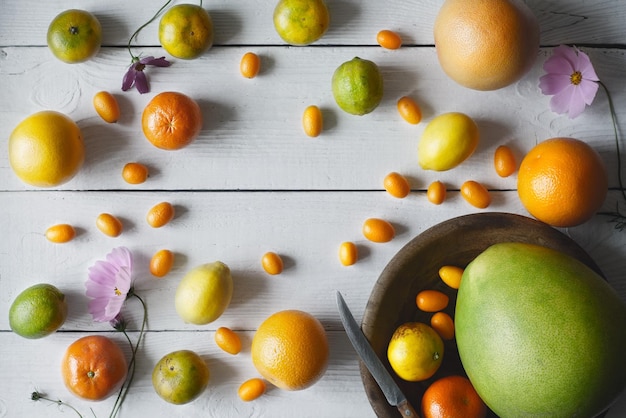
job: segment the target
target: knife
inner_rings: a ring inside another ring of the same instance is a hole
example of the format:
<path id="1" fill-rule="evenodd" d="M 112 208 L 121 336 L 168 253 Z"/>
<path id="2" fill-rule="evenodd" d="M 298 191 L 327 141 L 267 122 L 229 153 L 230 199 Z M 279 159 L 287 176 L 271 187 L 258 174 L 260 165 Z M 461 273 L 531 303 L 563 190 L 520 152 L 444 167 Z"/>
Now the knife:
<path id="1" fill-rule="evenodd" d="M 380 387 L 389 404 L 396 407 L 404 418 L 419 418 L 419 417 L 385 367 L 374 351 L 372 347 L 354 318 L 340 292 L 336 290 L 336 299 L 341 321 L 345 329 L 346 333 L 354 348 Z"/>

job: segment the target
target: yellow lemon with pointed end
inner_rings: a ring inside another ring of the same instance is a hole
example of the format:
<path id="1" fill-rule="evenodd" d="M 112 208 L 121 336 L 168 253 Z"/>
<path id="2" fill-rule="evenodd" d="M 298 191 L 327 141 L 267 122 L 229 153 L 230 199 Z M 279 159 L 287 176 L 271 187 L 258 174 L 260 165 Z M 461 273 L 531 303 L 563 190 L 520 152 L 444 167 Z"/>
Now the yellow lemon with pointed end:
<path id="1" fill-rule="evenodd" d="M 338 67 L 335 71 L 332 78 L 332 90 L 336 102 L 341 109 L 348 113 L 361 116 L 371 112 L 378 106 L 382 99 L 384 90 L 383 85 L 383 77 L 377 65 L 371 61 L 356 57 L 351 60 L 345 62 Z"/>
<path id="2" fill-rule="evenodd" d="M 101 26 L 97 18 L 92 14 L 83 10 L 71 9 L 63 12 L 56 16 L 50 24 L 47 33 L 47 44 L 52 53 L 59 59 L 67 63 L 79 63 L 87 60 L 96 55 L 100 48 L 102 39 L 102 33 Z"/>
<path id="3" fill-rule="evenodd" d="M 57 288 L 50 284 L 41 283 L 30 287 L 21 292 L 15 299 L 10 308 L 9 313 L 9 321 L 11 329 L 17 334 L 25 338 L 34 339 L 42 338 L 54 332 L 63 325 L 67 317 L 68 309 L 64 294 Z"/>
<path id="4" fill-rule="evenodd" d="M 229 305 L 233 294 L 233 282 L 229 266 L 219 261 L 198 266 L 188 272 L 179 283 L 175 296 L 175 307 L 178 314 L 185 322 L 200 325 L 204 325 L 212 322 L 219 318 Z"/>
<path id="5" fill-rule="evenodd" d="M 440 115 L 431 120 L 424 130 L 418 145 L 418 161 L 420 166 L 426 170 L 444 171 L 449 170 L 459 165 L 473 154 L 479 142 L 479 130 L 477 124 L 467 115 L 457 112 L 453 112 Z"/>
<path id="6" fill-rule="evenodd" d="M 396 374 L 401 378 L 407 381 L 421 381 L 430 378 L 439 368 L 443 360 L 444 350 L 444 345 L 442 340 L 438 333 L 431 327 L 425 323 L 415 322 L 410 322 L 401 325 L 396 329 L 389 343 L 387 352 L 389 363 Z"/>
<path id="7" fill-rule="evenodd" d="M 76 123 L 64 114 L 53 111 L 41 111 L 28 117 L 18 124 L 11 134 L 8 141 L 10 165 L 17 176 L 26 183 L 38 187 L 51 187 L 60 185 L 72 179 L 83 164 L 85 151 L 82 134 Z"/>
<path id="8" fill-rule="evenodd" d="M 327 6 L 323 0 L 280 0 L 275 9 L 273 15 L 273 20 L 275 28 L 280 37 L 286 42 L 292 45 L 307 45 L 314 42 L 322 37 L 326 32 L 330 23 L 330 15 Z"/>
<path id="9" fill-rule="evenodd" d="M 214 38 L 212 19 L 207 11 L 200 6 L 191 4 L 180 4 L 170 8 L 161 18 L 158 31 L 159 39 L 161 45 L 168 53 L 177 58 L 184 59 L 195 59 L 208 49 L 212 47 Z"/>
<path id="10" fill-rule="evenodd" d="M 196 353 L 190 350 L 178 350 L 170 353 L 162 357 L 153 369 L 152 378 L 153 387 L 158 395 L 167 402 L 177 405 L 185 404 L 191 402 L 203 393 L 208 384 L 210 376 L 209 368 L 205 361 Z"/>

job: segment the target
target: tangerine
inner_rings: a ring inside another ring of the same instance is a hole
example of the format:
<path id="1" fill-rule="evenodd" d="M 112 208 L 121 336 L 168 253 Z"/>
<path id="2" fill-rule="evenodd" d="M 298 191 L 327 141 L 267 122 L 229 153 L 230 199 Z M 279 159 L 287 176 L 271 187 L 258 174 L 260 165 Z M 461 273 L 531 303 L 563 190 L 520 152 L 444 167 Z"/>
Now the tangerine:
<path id="1" fill-rule="evenodd" d="M 259 373 L 268 381 L 278 387 L 287 390 L 302 390 L 312 385 L 322 377 L 327 367 L 329 355 L 329 348 L 326 333 L 321 323 L 311 314 L 297 310 L 286 310 L 275 313 L 266 319 L 258 328 L 253 338 L 251 349 L 252 360 Z"/>
<path id="2" fill-rule="evenodd" d="M 127 363 L 123 351 L 113 340 L 101 335 L 92 335 L 78 339 L 68 347 L 62 360 L 61 369 L 63 380 L 68 389 L 77 396 L 89 400 L 102 400 L 113 394 L 123 383 L 127 374 Z"/>
<path id="3" fill-rule="evenodd" d="M 598 153 L 585 142 L 572 138 L 552 138 L 538 144 L 525 156 L 519 168 L 517 190 L 521 201 L 530 214 L 539 220 L 556 227 L 567 227 L 579 225 L 589 220 L 604 202 L 608 189 L 608 175 L 604 164 Z"/>
<path id="4" fill-rule="evenodd" d="M 424 418 L 451 418 L 455 417 L 472 418 L 482 418 L 486 416 L 487 410 L 485 403 L 481 399 L 471 383 L 466 377 L 456 375 L 452 375 L 438 379 L 429 386 L 422 397 L 422 414 Z"/>
<path id="5" fill-rule="evenodd" d="M 144 135 L 156 147 L 166 150 L 177 150 L 190 144 L 198 135 L 202 127 L 202 115 L 200 107 L 195 100 L 179 92 L 164 92 L 155 96 L 145 107 L 142 116 L 142 127 Z"/>
<path id="6" fill-rule="evenodd" d="M 441 67 L 448 76 L 463 86 L 478 90 L 495 90 L 506 86 L 518 80 L 532 68 L 538 53 L 540 33 L 537 19 L 522 0 L 478 0 L 470 2 L 463 0 L 445 0 L 434 23 L 434 35 L 436 51 Z"/>

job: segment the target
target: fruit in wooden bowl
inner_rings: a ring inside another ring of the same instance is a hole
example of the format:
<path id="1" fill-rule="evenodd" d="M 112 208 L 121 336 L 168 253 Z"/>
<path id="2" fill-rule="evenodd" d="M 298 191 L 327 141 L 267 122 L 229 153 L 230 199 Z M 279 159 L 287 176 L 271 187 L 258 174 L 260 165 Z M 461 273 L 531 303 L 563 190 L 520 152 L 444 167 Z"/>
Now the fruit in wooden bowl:
<path id="1" fill-rule="evenodd" d="M 437 290 L 449 295 L 449 302 L 444 311 L 453 317 L 457 298 L 457 291 L 444 283 L 437 272 L 444 265 L 464 267 L 491 245 L 502 242 L 520 242 L 540 245 L 557 250 L 576 258 L 601 275 L 600 270 L 587 253 L 571 239 L 557 230 L 543 223 L 519 215 L 490 212 L 463 216 L 445 221 L 427 230 L 412 240 L 396 254 L 382 272 L 373 289 L 362 319 L 362 330 L 391 374 L 395 375 L 387 360 L 387 346 L 397 326 L 410 321 L 429 323 L 433 314 L 419 310 L 416 306 L 416 295 L 423 290 Z M 448 375 L 465 375 L 458 353 L 455 339 L 445 341 L 445 354 L 441 367 L 431 378 L 418 382 L 408 382 L 396 377 L 397 382 L 413 406 L 419 407 L 423 393 L 435 380 Z M 397 410 L 388 404 L 378 386 L 362 363 L 361 374 L 367 395 L 374 410 L 379 417 L 397 417 Z M 490 411 L 488 416 L 496 416 Z"/>

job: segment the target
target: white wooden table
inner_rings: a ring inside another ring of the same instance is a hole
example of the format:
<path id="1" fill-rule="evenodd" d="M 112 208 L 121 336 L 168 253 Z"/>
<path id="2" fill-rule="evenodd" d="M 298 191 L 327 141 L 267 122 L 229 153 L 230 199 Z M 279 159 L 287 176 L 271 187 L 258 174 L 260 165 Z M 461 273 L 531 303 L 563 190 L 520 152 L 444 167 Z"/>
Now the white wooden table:
<path id="1" fill-rule="evenodd" d="M 442 0 L 328 0 L 332 23 L 327 35 L 311 47 L 289 47 L 280 40 L 272 25 L 273 2 L 254 0 L 210 0 L 203 3 L 215 22 L 215 46 L 192 62 L 174 59 L 171 68 L 149 70 L 151 93 L 121 92 L 121 79 L 131 59 L 125 46 L 131 33 L 157 10 L 160 2 L 109 0 L 0 0 L 0 137 L 4 143 L 0 162 L 0 417 L 74 416 L 71 410 L 29 400 L 34 389 L 71 403 L 86 416 L 107 416 L 115 398 L 97 403 L 82 402 L 64 388 L 58 365 L 67 345 L 82 335 L 104 332 L 125 346 L 121 335 L 91 320 L 84 291 L 87 268 L 117 246 L 125 245 L 135 253 L 135 288 L 149 306 L 149 329 L 139 355 L 137 377 L 122 410 L 122 417 L 253 417 L 352 417 L 373 416 L 359 376 L 357 358 L 340 325 L 332 291 L 341 290 L 357 318 L 361 318 L 374 282 L 390 258 L 415 235 L 440 222 L 456 216 L 478 212 L 458 195 L 460 183 L 471 178 L 488 185 L 494 200 L 487 210 L 527 214 L 516 194 L 516 176 L 500 179 L 492 169 L 493 150 L 502 143 L 510 144 L 520 159 L 535 143 L 554 136 L 575 136 L 588 142 L 602 154 L 610 173 L 610 190 L 603 210 L 626 209 L 618 189 L 616 152 L 607 99 L 601 90 L 592 106 L 575 120 L 552 113 L 538 86 L 542 63 L 556 44 L 578 44 L 590 55 L 598 74 L 612 92 L 622 136 L 626 130 L 625 51 L 626 4 L 621 0 L 527 0 L 541 22 L 541 53 L 532 71 L 518 83 L 495 92 L 475 92 L 450 82 L 439 67 L 433 45 L 432 24 Z M 319 318 L 328 332 L 331 350 L 329 370 L 316 385 L 301 392 L 285 392 L 272 387 L 261 399 L 245 404 L 236 395 L 241 382 L 257 375 L 248 350 L 256 327 L 270 314 L 288 308 L 304 309 Z M 13 128 L 26 116 L 46 108 L 63 112 L 78 122 L 86 141 L 86 162 L 75 179 L 55 189 L 35 189 L 20 182 L 9 166 L 5 143 Z M 216 260 L 224 261 L 234 271 L 235 291 L 231 306 L 218 321 L 206 326 L 185 325 L 175 312 L 173 298 L 178 281 L 192 266 Z M 139 122 L 142 108 L 158 91 L 180 91 L 198 100 L 206 121 L 200 137 L 190 146 L 175 153 L 156 149 L 144 139 Z M 445 173 L 426 172 L 417 165 L 416 145 L 427 121 L 446 111 L 463 111 L 478 121 L 483 137 L 475 154 L 458 168 Z M 61 331 L 41 340 L 26 340 L 9 331 L 8 308 L 19 292 L 38 282 L 50 282 L 66 293 L 71 311 Z M 209 389 L 193 403 L 178 407 L 164 402 L 154 392 L 149 375 L 160 356 L 178 349 L 193 349 L 206 359 L 212 372 Z M 54 58 L 45 43 L 48 24 L 61 10 L 78 7 L 94 13 L 103 25 L 103 47 L 96 57 L 82 64 L 68 65 Z M 375 61 L 382 69 L 386 90 L 380 107 L 362 118 L 344 113 L 335 105 L 329 84 L 335 67 L 356 56 Z M 564 230 L 591 254 L 622 298 L 626 301 L 626 232 L 616 231 L 606 216 L 598 216 L 581 226 Z M 369 217 L 382 217 L 396 225 L 397 237 L 388 244 L 372 244 L 360 234 L 362 222 Z M 101 89 L 114 93 L 122 106 L 122 117 L 116 125 L 105 124 L 95 113 L 90 100 Z M 178 257 L 173 271 L 162 281 L 151 278 L 146 262 L 160 248 L 170 248 Z M 325 129 L 319 138 L 306 138 L 299 123 L 303 109 L 313 103 L 324 109 Z M 228 326 L 243 335 L 244 351 L 235 357 L 222 352 L 212 340 L 218 326 Z M 148 208 L 164 200 L 176 205 L 176 219 L 164 228 L 154 230 L 144 221 Z M 395 170 L 410 178 L 413 192 L 403 200 L 393 198 L 381 188 L 384 175 Z M 409 94 L 422 103 L 424 123 L 408 125 L 396 114 L 396 99 Z M 65 245 L 50 244 L 43 235 L 48 226 L 64 221 L 78 227 L 78 238 Z M 127 185 L 121 178 L 121 166 L 134 159 L 150 166 L 151 178 L 140 186 Z M 166 55 L 158 45 L 157 21 L 140 32 L 134 52 L 158 56 Z M 108 238 L 95 228 L 95 217 L 105 211 L 121 217 L 126 230 L 119 238 Z M 244 79 L 238 71 L 241 56 L 250 50 L 262 56 L 262 71 L 255 79 Z M 279 252 L 287 262 L 283 275 L 269 276 L 261 269 L 260 258 L 267 251 Z M 382 50 L 374 40 L 380 29 L 393 29 L 401 34 L 405 45 L 397 51 Z M 346 268 L 339 263 L 337 253 L 341 241 L 356 241 L 362 254 L 357 264 Z M 426 185 L 439 178 L 448 185 L 448 199 L 440 206 L 430 205 L 425 196 Z M 131 301 L 124 310 L 136 339 L 141 307 Z M 608 416 L 626 416 L 626 399 L 624 395 Z"/>

